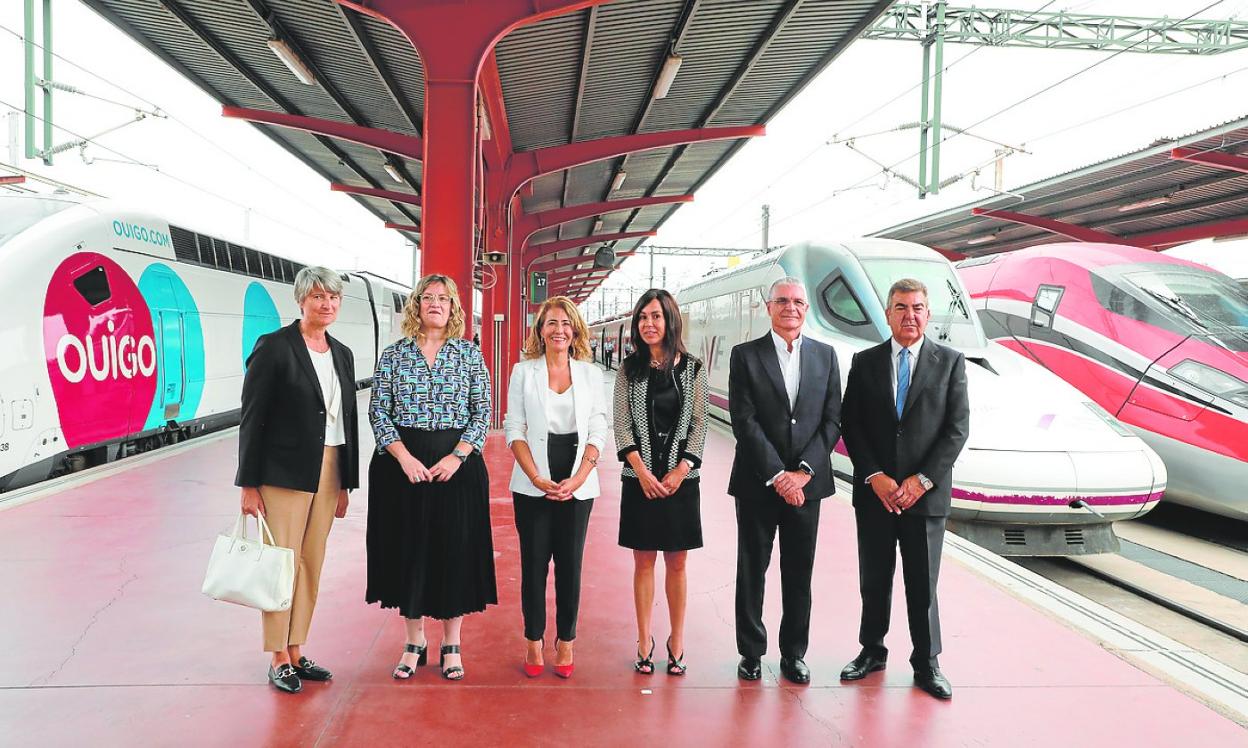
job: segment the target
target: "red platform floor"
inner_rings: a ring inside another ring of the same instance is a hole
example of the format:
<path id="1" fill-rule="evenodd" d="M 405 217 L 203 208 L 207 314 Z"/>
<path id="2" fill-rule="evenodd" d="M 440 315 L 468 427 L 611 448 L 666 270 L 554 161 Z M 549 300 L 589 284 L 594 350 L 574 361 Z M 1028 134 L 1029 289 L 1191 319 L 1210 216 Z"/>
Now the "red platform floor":
<path id="1" fill-rule="evenodd" d="M 523 677 L 517 546 L 507 482 L 512 461 L 497 433 L 488 442 L 500 605 L 466 620 L 463 639 L 467 680 L 447 683 L 429 666 L 407 683 L 390 679 L 405 636 L 398 616 L 364 604 L 366 491 L 355 492 L 349 516 L 334 527 L 308 653 L 336 673 L 330 684 L 308 684 L 299 696 L 280 695 L 266 684 L 258 613 L 207 599 L 198 592 L 212 541 L 237 512 L 234 437 L 220 439 L 0 513 L 0 745 L 309 745 L 314 744 L 615 745 L 660 744 L 741 745 L 1104 746 L 1245 745 L 1248 731 L 1105 650 L 1086 637 L 1013 597 L 956 562 L 946 562 L 941 584 L 945 671 L 956 688 L 953 701 L 941 703 L 912 687 L 901 593 L 895 596 L 892 666 L 856 684 L 840 684 L 837 672 L 855 653 L 859 609 L 852 511 L 839 500 L 824 503 L 816 569 L 809 687 L 779 681 L 774 639 L 778 623 L 777 561 L 769 581 L 767 620 L 773 641 L 762 682 L 738 683 L 733 627 L 735 522 L 731 499 L 723 494 L 731 460 L 731 440 L 713 430 L 708 443 L 702 501 L 706 547 L 691 554 L 687 677 L 641 676 L 631 670 L 634 634 L 630 552 L 617 547 L 618 465 L 606 458 L 587 547 L 575 677 L 565 682 L 549 673 L 533 681 Z M 661 600 L 654 614 L 660 652 L 668 626 Z M 432 651 L 440 629 L 429 627 Z"/>

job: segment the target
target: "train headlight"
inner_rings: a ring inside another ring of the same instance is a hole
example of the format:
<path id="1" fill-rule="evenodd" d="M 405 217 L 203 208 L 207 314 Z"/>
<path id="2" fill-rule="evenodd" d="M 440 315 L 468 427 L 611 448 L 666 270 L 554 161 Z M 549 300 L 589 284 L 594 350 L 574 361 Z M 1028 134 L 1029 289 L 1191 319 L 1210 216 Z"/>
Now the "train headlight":
<path id="1" fill-rule="evenodd" d="M 1232 401 L 1244 407 L 1248 407 L 1248 383 L 1230 374 L 1191 359 L 1186 359 L 1168 370 L 1170 374 L 1185 381 L 1206 392 Z"/>

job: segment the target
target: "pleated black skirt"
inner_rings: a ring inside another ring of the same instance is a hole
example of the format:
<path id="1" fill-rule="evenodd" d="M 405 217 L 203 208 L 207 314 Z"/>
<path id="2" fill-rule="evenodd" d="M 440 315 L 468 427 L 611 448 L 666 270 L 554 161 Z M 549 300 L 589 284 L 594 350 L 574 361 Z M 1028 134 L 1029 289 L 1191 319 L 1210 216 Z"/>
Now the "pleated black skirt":
<path id="1" fill-rule="evenodd" d="M 622 483 L 618 545 L 635 550 L 656 551 L 683 551 L 702 547 L 703 543 L 700 515 L 700 487 L 698 478 L 686 479 L 672 496 L 650 500 L 646 498 L 637 478 L 624 476 Z"/>
<path id="2" fill-rule="evenodd" d="M 369 469 L 369 502 L 367 536 L 367 603 L 380 603 L 383 608 L 397 608 L 404 617 L 447 619 L 484 610 L 487 605 L 497 604 L 497 595 L 488 497 L 488 474 L 481 454 L 474 452 L 449 481 L 410 483 L 395 459 L 386 451 L 373 456 Z M 463 430 L 421 431 L 399 428 L 401 439 L 408 450 L 428 468 L 450 453 L 460 439 Z"/>

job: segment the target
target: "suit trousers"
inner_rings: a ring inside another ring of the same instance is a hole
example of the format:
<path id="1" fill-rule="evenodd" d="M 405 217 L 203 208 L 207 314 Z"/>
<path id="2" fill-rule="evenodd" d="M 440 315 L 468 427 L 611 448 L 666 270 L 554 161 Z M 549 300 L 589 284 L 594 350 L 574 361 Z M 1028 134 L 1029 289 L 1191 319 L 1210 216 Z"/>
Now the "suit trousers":
<path id="1" fill-rule="evenodd" d="M 558 501 L 513 492 L 513 504 L 521 557 L 521 600 L 526 640 L 535 641 L 543 639 L 546 627 L 546 593 L 548 571 L 553 560 L 555 571 L 556 623 L 558 640 L 574 642 L 579 611 L 582 560 L 594 499 Z M 572 475 L 577 447 L 577 434 L 550 434 L 548 453 L 552 481 L 558 482 Z"/>
<path id="2" fill-rule="evenodd" d="M 946 517 L 887 513 L 882 506 L 855 507 L 862 614 L 859 639 L 864 651 L 882 658 L 888 657 L 884 639 L 890 625 L 892 591 L 898 546 L 900 551 L 910 634 L 913 648 L 910 661 L 915 668 L 937 665 L 937 657 L 942 650 L 937 599 L 937 586 L 945 529 Z"/>
<path id="3" fill-rule="evenodd" d="M 771 559 L 774 541 L 778 530 L 780 540 L 781 591 L 783 612 L 779 632 L 779 649 L 782 657 L 793 659 L 804 658 L 808 646 L 811 604 L 811 585 L 821 501 L 808 501 L 800 507 L 791 506 L 770 488 L 765 487 L 757 494 L 735 497 L 738 529 L 736 592 L 736 633 L 738 652 L 745 657 L 760 658 L 767 652 L 767 633 L 762 618 L 765 587 L 765 575 Z"/>
<path id="4" fill-rule="evenodd" d="M 318 596 L 320 578 L 329 534 L 333 522 L 340 486 L 339 455 L 340 447 L 324 448 L 318 491 L 314 494 L 266 485 L 259 488 L 265 507 L 265 517 L 277 545 L 293 549 L 296 561 L 294 588 L 291 607 L 285 611 L 262 613 L 265 651 L 274 652 L 305 643 Z"/>

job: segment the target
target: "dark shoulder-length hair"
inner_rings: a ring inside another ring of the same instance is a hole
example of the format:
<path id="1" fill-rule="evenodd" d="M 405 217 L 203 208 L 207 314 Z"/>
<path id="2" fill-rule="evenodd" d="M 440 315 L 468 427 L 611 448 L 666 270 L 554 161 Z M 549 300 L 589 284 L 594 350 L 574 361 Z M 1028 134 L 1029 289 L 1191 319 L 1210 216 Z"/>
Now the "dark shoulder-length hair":
<path id="1" fill-rule="evenodd" d="M 631 324 L 631 338 L 634 351 L 622 361 L 622 370 L 631 381 L 647 377 L 651 361 L 650 347 L 643 341 L 639 328 L 640 312 L 652 301 L 659 300 L 665 324 L 665 334 L 662 342 L 663 354 L 663 372 L 670 372 L 674 366 L 677 352 L 683 357 L 688 355 L 683 340 L 683 323 L 679 308 L 673 296 L 667 290 L 653 288 L 646 291 L 638 300 L 632 313 Z"/>

